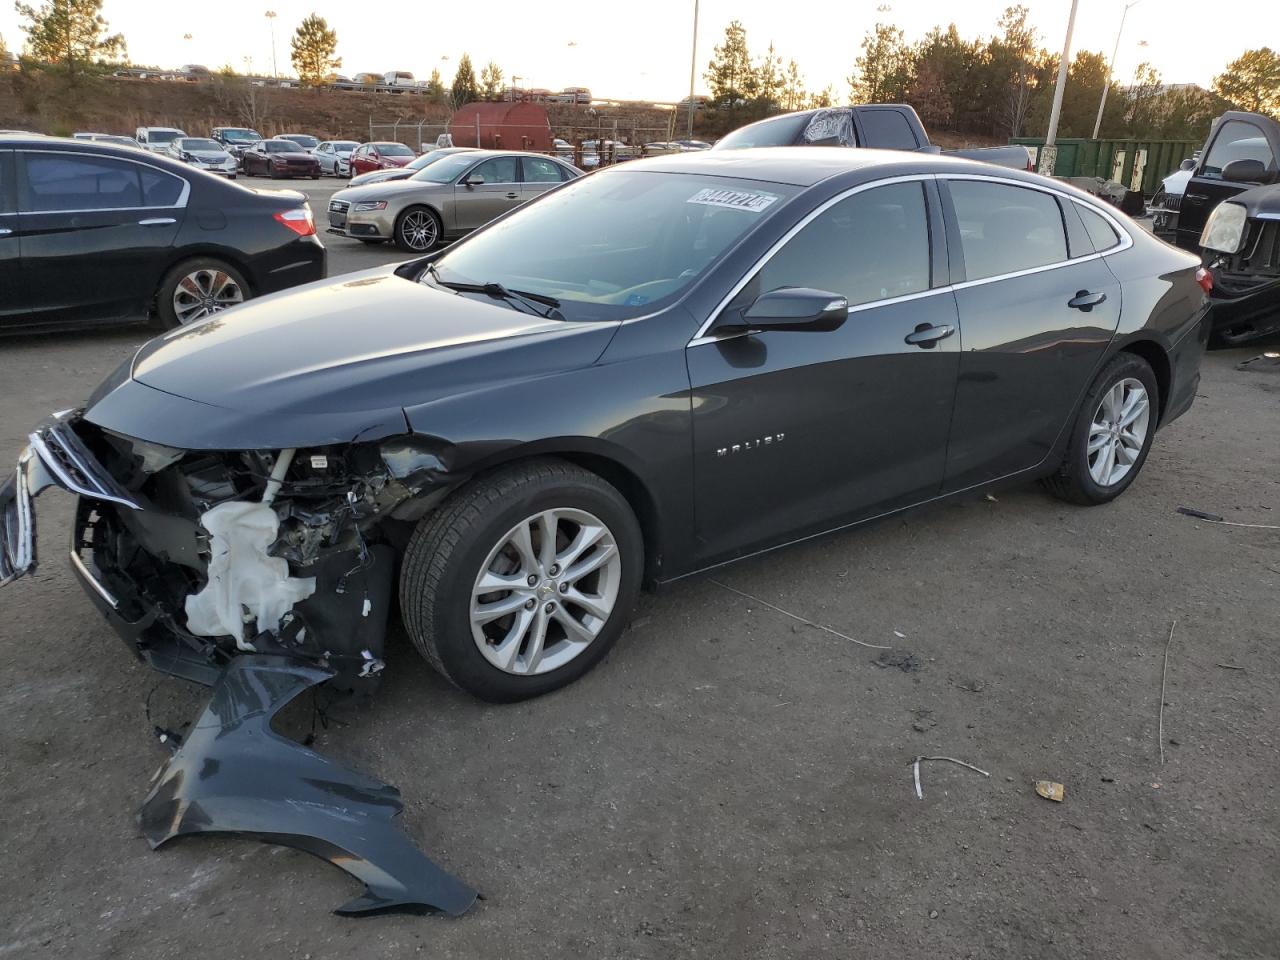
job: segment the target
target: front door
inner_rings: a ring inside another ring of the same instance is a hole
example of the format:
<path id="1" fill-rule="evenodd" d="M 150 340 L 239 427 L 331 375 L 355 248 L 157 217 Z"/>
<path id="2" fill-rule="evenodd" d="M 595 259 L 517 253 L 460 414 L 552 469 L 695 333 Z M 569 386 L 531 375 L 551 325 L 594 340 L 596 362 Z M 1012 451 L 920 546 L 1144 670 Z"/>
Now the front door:
<path id="1" fill-rule="evenodd" d="M 455 228 L 461 232 L 470 231 L 486 224 L 521 202 L 521 185 L 519 181 L 519 158 L 514 155 L 493 157 L 471 168 L 454 187 Z M 467 183 L 481 178 L 484 182 Z"/>
<path id="2" fill-rule="evenodd" d="M 1039 189 L 981 180 L 952 179 L 944 182 L 944 197 L 950 195 L 957 234 L 949 237 L 954 261 L 963 261 L 963 281 L 956 288 L 962 350 L 945 482 L 948 492 L 1022 471 L 1042 462 L 1072 415 L 1118 325 L 1121 303 L 1120 286 L 1104 260 L 1093 256 L 1094 249 L 1071 202 Z M 1063 215 L 1073 217 L 1072 242 L 1078 249 L 1069 249 Z"/>
<path id="3" fill-rule="evenodd" d="M 847 320 L 834 331 L 774 331 L 698 338 L 686 350 L 693 397 L 696 532 L 700 562 L 712 562 L 937 495 L 942 480 L 959 356 L 955 306 L 941 262 L 937 278 L 931 271 L 933 249 L 940 250 L 940 216 L 931 180 L 915 180 L 856 191 L 821 210 L 760 268 L 723 311 L 742 311 L 760 294 L 783 287 L 810 287 L 846 296 L 852 306 Z M 931 221 L 939 244 L 931 248 Z"/>
<path id="4" fill-rule="evenodd" d="M 156 291 L 165 260 L 185 214 L 186 181 L 158 168 L 114 157 L 67 151 L 27 150 L 17 154 L 23 274 L 31 320 L 85 320 L 140 319 Z"/>
<path id="5" fill-rule="evenodd" d="M 1232 160 L 1253 159 L 1262 162 L 1272 179 L 1277 169 L 1277 145 L 1270 142 L 1261 127 L 1243 119 L 1226 119 L 1218 125 L 1194 175 L 1187 184 L 1180 206 L 1177 227 L 1177 244 L 1186 249 L 1198 252 L 1200 236 L 1210 213 L 1219 203 L 1259 184 L 1227 181 L 1222 178 L 1222 171 Z"/>

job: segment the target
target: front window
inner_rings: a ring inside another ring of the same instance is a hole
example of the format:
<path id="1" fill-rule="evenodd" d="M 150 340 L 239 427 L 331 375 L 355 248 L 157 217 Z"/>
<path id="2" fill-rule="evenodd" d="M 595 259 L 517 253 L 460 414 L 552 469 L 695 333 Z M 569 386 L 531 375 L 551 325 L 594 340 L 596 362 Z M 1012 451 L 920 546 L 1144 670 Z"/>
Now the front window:
<path id="1" fill-rule="evenodd" d="M 1231 120 L 1221 126 L 1205 159 L 1201 175 L 1209 178 L 1220 179 L 1226 166 L 1236 160 L 1250 159 L 1260 161 L 1268 172 L 1276 169 L 1275 157 L 1261 129 L 1247 122 Z"/>
<path id="2" fill-rule="evenodd" d="M 412 175 L 411 179 L 415 181 L 442 184 L 451 182 L 459 176 L 476 161 L 465 153 L 448 155 L 429 165 Z"/>
<path id="3" fill-rule="evenodd" d="M 479 164 L 469 176 L 482 177 L 485 184 L 508 184 L 517 182 L 517 158 L 512 156 L 496 157 Z"/>
<path id="4" fill-rule="evenodd" d="M 613 320 L 639 316 L 673 302 L 718 262 L 741 238 L 773 216 L 799 189 L 790 185 L 690 174 L 664 174 L 623 170 L 581 178 L 455 246 L 436 262 L 439 279 L 447 283 L 500 283 L 508 288 L 558 298 L 566 320 Z M 446 164 L 442 161 L 422 173 L 435 171 Z"/>
<path id="5" fill-rule="evenodd" d="M 383 156 L 392 157 L 413 157 L 416 153 L 403 144 L 397 143 L 381 143 L 374 145 L 378 153 Z"/>

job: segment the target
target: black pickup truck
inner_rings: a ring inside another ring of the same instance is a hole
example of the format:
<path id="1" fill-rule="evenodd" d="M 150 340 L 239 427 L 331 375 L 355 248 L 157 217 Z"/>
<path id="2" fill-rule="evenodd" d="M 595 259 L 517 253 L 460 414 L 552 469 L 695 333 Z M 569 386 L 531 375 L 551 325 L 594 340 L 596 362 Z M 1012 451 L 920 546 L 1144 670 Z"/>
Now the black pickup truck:
<path id="1" fill-rule="evenodd" d="M 1214 342 L 1220 345 L 1233 345 L 1280 332 L 1280 122 L 1261 114 L 1231 111 L 1216 120 L 1191 180 L 1187 183 L 1178 214 L 1176 244 L 1201 254 L 1205 273 L 1202 277 L 1212 308 Z"/>
<path id="2" fill-rule="evenodd" d="M 835 146 L 892 149 L 946 154 L 1026 171 L 1032 170 L 1031 156 L 1026 147 L 1017 145 L 944 151 L 931 143 L 921 121 L 913 108 L 904 104 L 870 104 L 854 106 L 814 109 L 775 116 L 741 127 L 719 140 L 713 148 L 717 150 L 772 146 Z"/>

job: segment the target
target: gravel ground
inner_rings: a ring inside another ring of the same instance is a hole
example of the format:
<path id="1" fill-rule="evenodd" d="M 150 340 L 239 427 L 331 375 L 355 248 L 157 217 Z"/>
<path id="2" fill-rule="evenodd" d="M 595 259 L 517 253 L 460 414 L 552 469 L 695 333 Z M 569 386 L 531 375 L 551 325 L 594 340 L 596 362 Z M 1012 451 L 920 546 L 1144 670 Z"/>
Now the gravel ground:
<path id="1" fill-rule="evenodd" d="M 718 581 L 886 650 L 871 649 L 796 622 L 703 578 L 645 597 L 614 653 L 578 685 L 534 702 L 498 708 L 466 698 L 431 673 L 398 629 L 389 644 L 387 681 L 377 702 L 318 732 L 318 749 L 400 786 L 407 803 L 402 823 L 431 855 L 486 895 L 467 916 L 339 918 L 328 912 L 359 891 L 343 873 L 298 852 L 237 839 L 189 838 L 152 853 L 132 817 L 162 756 L 143 707 L 150 692 L 152 721 L 171 726 L 195 716 L 203 692 L 140 667 L 95 615 L 63 561 L 72 501 L 54 490 L 38 501 L 44 563 L 34 578 L 0 591 L 0 833 L 6 862 L 0 904 L 0 957 L 133 958 L 561 957 L 932 957 L 1275 958 L 1280 940 L 1280 823 L 1277 715 L 1280 558 L 1278 532 L 1210 525 L 1174 513 L 1184 504 L 1243 521 L 1280 524 L 1280 373 L 1235 370 L 1256 349 L 1210 354 L 1194 409 L 1159 435 L 1141 478 L 1116 504 L 1074 509 L 1025 487 L 901 517 L 721 570 Z M 0 459 L 13 460 L 36 420 L 82 399 L 146 334 L 126 331 L 5 340 L 0 347 Z M 388 252 L 333 239 L 332 273 L 389 260 Z M 915 799 L 909 761 L 918 754 L 955 756 L 990 772 L 989 778 L 946 762 L 922 765 L 923 801 Z M 1156 739 L 1163 659 L 1172 621 L 1165 714 L 1165 765 Z M 1064 804 L 1036 796 L 1036 778 L 1065 783 Z"/>

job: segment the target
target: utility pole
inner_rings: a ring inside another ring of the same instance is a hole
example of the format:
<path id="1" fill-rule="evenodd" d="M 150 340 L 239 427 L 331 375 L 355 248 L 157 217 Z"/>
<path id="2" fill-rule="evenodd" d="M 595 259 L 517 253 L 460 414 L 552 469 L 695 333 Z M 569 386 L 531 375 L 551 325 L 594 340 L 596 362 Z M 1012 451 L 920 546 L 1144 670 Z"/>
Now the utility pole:
<path id="1" fill-rule="evenodd" d="M 694 93 L 696 76 L 698 16 L 699 12 L 699 0 L 694 0 L 693 32 L 691 56 L 690 86 L 689 91 L 687 137 L 692 140 L 695 105 Z"/>
<path id="2" fill-rule="evenodd" d="M 274 21 L 277 17 L 276 11 L 271 10 L 267 10 L 264 15 L 269 21 L 271 32 L 272 60 L 273 77 L 278 79 L 278 72 L 276 56 L 276 44 L 274 34 Z"/>
<path id="3" fill-rule="evenodd" d="M 1072 38 L 1077 10 L 1078 0 L 1072 0 L 1065 40 L 1060 62 L 1045 144 L 1040 152 L 1038 168 L 1038 172 L 1045 176 L 1052 176 L 1057 154 L 1056 139 L 1069 65 Z"/>
<path id="4" fill-rule="evenodd" d="M 1130 8 L 1136 5 L 1142 0 L 1133 0 L 1124 6 L 1112 56 L 1109 62 L 1096 120 L 1093 130 L 1092 139 L 1098 139 L 1111 79 L 1120 44 L 1127 13 Z"/>

